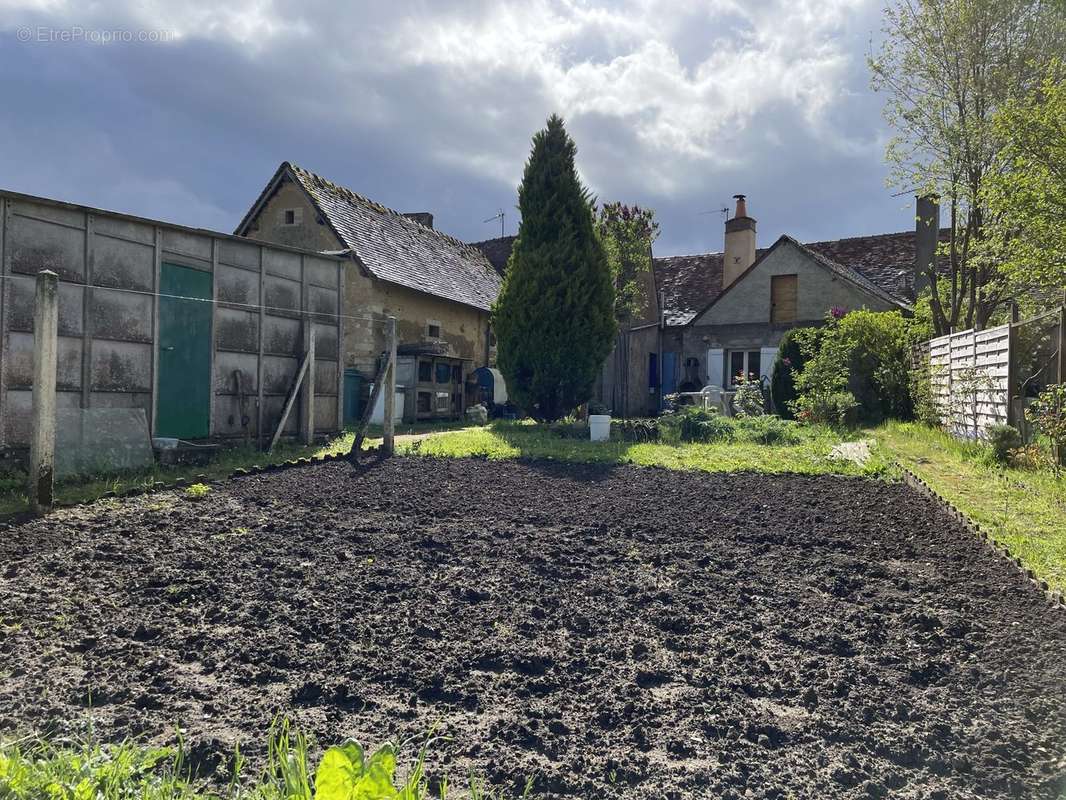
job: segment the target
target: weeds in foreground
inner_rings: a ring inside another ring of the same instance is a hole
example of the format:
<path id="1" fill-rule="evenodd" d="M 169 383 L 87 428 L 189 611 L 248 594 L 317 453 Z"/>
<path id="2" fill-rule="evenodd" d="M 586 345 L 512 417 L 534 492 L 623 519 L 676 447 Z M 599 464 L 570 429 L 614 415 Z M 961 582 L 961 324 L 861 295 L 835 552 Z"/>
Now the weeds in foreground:
<path id="1" fill-rule="evenodd" d="M 308 740 L 285 720 L 273 725 L 268 741 L 266 766 L 258 780 L 244 781 L 242 774 L 245 761 L 238 748 L 233 755 L 231 781 L 224 790 L 208 789 L 198 782 L 185 760 L 180 740 L 175 748 L 148 748 L 129 741 L 111 745 L 94 742 L 51 741 L 34 737 L 0 744 L 0 797 L 4 800 L 247 800 L 459 800 L 505 800 L 504 794 L 489 790 L 481 779 L 471 776 L 465 796 L 451 792 L 445 780 L 434 793 L 425 775 L 425 759 L 434 740 L 431 732 L 406 770 L 406 778 L 397 778 L 398 757 L 411 743 L 385 744 L 369 755 L 354 739 L 326 749 L 313 772 L 310 765 Z M 532 797 L 533 781 L 530 777 L 520 798 Z"/>
<path id="2" fill-rule="evenodd" d="M 201 500 L 207 496 L 211 491 L 211 487 L 203 483 L 196 483 L 187 487 L 184 492 L 186 498 L 190 500 Z"/>

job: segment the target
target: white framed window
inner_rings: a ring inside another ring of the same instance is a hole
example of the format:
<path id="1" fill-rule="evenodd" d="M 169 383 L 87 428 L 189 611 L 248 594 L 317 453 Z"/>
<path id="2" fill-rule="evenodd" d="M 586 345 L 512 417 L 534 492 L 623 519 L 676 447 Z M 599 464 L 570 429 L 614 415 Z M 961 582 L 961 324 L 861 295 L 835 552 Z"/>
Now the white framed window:
<path id="1" fill-rule="evenodd" d="M 762 376 L 763 370 L 761 352 L 758 348 L 754 350 L 730 350 L 726 352 L 727 384 L 730 388 L 737 386 L 737 377 L 741 375 L 753 376 L 757 379 Z"/>

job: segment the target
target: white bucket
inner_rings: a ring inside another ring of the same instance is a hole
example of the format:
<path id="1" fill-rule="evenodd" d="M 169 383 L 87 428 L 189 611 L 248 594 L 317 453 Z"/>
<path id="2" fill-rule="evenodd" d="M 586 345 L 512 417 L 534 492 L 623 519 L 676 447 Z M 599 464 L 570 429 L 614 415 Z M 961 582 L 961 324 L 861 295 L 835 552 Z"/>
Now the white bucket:
<path id="1" fill-rule="evenodd" d="M 588 419 L 591 441 L 607 441 L 610 437 L 610 427 L 611 417 L 608 415 L 589 415 Z"/>

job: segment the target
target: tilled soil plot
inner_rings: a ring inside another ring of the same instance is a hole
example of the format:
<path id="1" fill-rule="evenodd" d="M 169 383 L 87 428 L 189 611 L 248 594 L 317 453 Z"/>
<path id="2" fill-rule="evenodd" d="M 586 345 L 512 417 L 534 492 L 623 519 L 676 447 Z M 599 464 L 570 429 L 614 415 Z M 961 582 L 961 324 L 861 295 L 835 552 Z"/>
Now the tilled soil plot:
<path id="1" fill-rule="evenodd" d="M 535 773 L 537 797 L 1057 798 L 1066 788 L 1066 615 L 1045 605 L 1042 596 L 926 498 L 906 487 L 851 479 L 688 474 L 651 469 L 406 458 L 363 469 L 332 463 L 230 481 L 197 503 L 172 493 L 72 510 L 0 532 L 0 730 L 45 729 L 93 718 L 97 735 L 169 739 L 180 724 L 199 767 L 222 774 L 234 743 L 256 758 L 274 714 L 285 712 L 324 745 L 351 735 L 369 743 L 424 733 L 439 719 L 452 739 L 435 744 L 430 771 L 461 780 L 471 769 L 498 785 L 512 785 Z"/>

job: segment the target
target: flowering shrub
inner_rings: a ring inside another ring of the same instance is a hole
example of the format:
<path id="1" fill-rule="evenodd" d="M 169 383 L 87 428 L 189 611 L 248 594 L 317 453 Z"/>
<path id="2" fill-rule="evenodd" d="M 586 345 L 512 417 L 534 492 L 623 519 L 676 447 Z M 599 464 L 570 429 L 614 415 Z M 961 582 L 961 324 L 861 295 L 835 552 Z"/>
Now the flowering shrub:
<path id="1" fill-rule="evenodd" d="M 758 377 L 741 375 L 736 378 L 737 389 L 733 401 L 734 410 L 738 417 L 753 417 L 765 414 L 765 397 L 761 381 Z"/>

